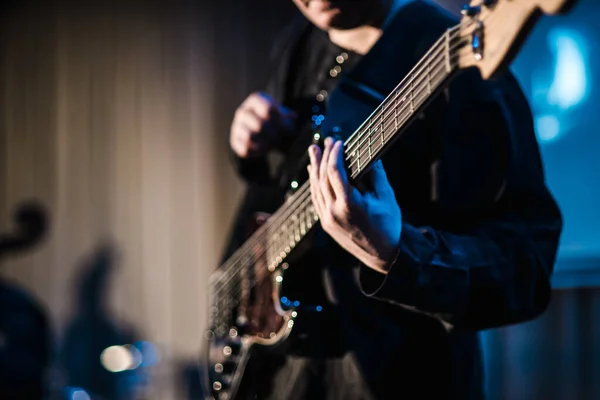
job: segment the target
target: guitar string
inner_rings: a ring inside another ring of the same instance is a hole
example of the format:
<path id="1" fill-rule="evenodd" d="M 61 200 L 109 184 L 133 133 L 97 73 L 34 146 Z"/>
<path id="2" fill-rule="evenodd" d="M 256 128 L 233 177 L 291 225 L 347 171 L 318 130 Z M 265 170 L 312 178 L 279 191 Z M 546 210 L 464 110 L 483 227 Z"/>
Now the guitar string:
<path id="1" fill-rule="evenodd" d="M 370 139 L 371 135 L 358 135 L 357 142 L 360 138 L 364 139 L 355 147 L 359 147 L 359 156 L 354 158 L 356 159 L 346 166 L 350 170 L 354 163 L 360 161 L 360 149 L 363 149 L 362 145 L 365 141 Z M 495 24 L 490 23 L 495 15 L 496 14 L 492 14 L 489 18 L 483 18 L 482 23 L 485 19 L 486 24 L 485 25 L 488 30 Z M 368 128 L 369 130 L 373 124 L 380 118 L 380 114 L 375 117 L 371 117 L 366 120 L 373 119 L 373 123 L 372 121 Z M 458 25 L 451 29 L 461 28 L 464 25 L 470 24 L 472 21 L 467 21 Z M 348 161 L 352 157 L 352 152 L 347 151 L 346 154 L 349 156 L 344 160 Z M 463 41 L 460 41 L 452 47 L 457 47 L 461 45 L 464 41 L 469 39 L 463 38 Z M 438 41 L 442 40 L 447 38 L 445 33 Z M 452 38 L 448 38 L 447 40 L 452 40 L 456 38 L 456 34 Z M 460 58 L 464 54 L 455 54 L 454 56 L 458 55 Z M 407 87 L 409 83 L 412 84 L 412 82 L 407 82 Z M 422 58 L 427 58 L 428 56 L 426 55 Z M 453 52 L 454 49 L 448 50 Z M 468 57 L 472 56 L 469 53 Z M 437 60 L 436 64 L 440 62 Z M 348 139 L 350 140 L 354 135 Z M 356 149 L 352 150 L 356 152 Z M 406 101 L 407 99 L 402 100 Z M 412 97 L 414 98 L 414 94 Z M 368 145 L 367 148 L 368 151 Z"/>
<path id="2" fill-rule="evenodd" d="M 380 104 L 372 113 L 370 117 L 356 130 L 357 132 L 361 130 L 368 120 L 372 120 L 374 114 L 378 113 L 380 108 L 384 108 L 390 98 L 394 96 L 397 90 L 401 90 L 408 89 L 414 78 L 424 72 L 424 67 L 428 67 L 434 52 L 437 58 L 440 49 L 446 49 L 446 40 L 452 40 L 456 38 L 455 32 L 454 31 L 459 29 L 462 25 L 460 24 L 449 29 L 442 35 L 438 39 L 430 48 L 426 54 L 422 56 L 418 63 L 411 69 L 395 88 Z M 352 142 L 355 135 L 352 135 L 348 140 L 347 146 L 350 150 L 356 144 Z M 355 142 L 359 140 L 360 135 L 356 135 L 357 137 Z M 368 129 L 372 126 L 373 122 L 370 123 Z M 428 65 L 422 65 L 427 61 Z M 452 38 L 448 38 L 451 34 Z M 443 54 L 444 58 L 447 54 Z M 444 47 L 440 48 L 441 44 Z"/>
<path id="3" fill-rule="evenodd" d="M 235 267 L 235 264 L 245 257 L 241 256 L 235 261 L 230 261 L 229 264 L 231 264 L 228 269 L 224 266 L 227 262 L 217 271 L 218 273 L 220 269 L 222 271 L 225 271 L 214 275 L 217 275 L 208 280 L 211 282 L 216 278 L 219 281 L 223 279 L 223 276 L 226 276 L 228 272 L 229 271 Z M 454 40 L 457 36 L 457 35 L 453 33 L 451 37 L 447 32 L 438 39 L 438 43 L 439 42 L 445 39 L 452 40 Z M 448 29 L 448 31 L 453 31 L 462 27 L 467 24 L 471 24 L 473 22 L 469 20 L 462 23 L 452 28 Z M 254 238 L 256 242 L 257 240 L 259 235 L 259 231 L 258 230 L 254 236 L 253 234 L 249 240 Z M 243 249 L 241 247 L 240 250 L 246 250 L 246 252 L 250 251 L 251 252 L 252 250 L 248 248 Z M 273 218 L 273 223 L 268 225 L 275 225 L 276 219 L 277 218 Z M 246 266 L 243 265 L 238 268 L 238 272 Z M 486 25 L 489 30 L 490 25 L 491 25 L 488 20 Z M 423 60 L 428 58 L 424 56 L 422 60 L 416 65 L 419 65 Z M 359 136 L 359 137 L 363 135 L 365 133 L 369 133 L 367 132 L 362 132 Z M 236 253 L 229 259 L 234 258 L 237 252 Z M 229 276 L 231 277 L 226 280 L 229 280 L 235 276 Z M 216 295 L 218 291 L 215 291 L 213 295 Z M 436 47 L 437 43 L 432 47 L 432 48 Z M 355 135 L 353 135 L 350 139 L 354 138 Z M 298 199 L 302 197 L 297 195 Z M 398 86 L 402 86 L 401 82 Z M 275 213 L 272 217 L 276 217 Z M 459 55 L 460 58 L 464 55 Z M 360 132 L 354 132 L 356 133 L 354 134 L 359 133 Z M 399 97 L 400 93 L 396 98 Z M 292 247 L 294 246 L 296 245 L 292 245 Z M 492 16 L 494 16 L 493 13 Z M 423 70 L 419 71 L 420 72 Z"/>
<path id="4" fill-rule="evenodd" d="M 305 207 L 311 205 L 312 201 L 311 197 L 306 193 L 307 195 L 303 196 L 303 200 L 302 204 L 299 208 Z M 376 153 L 383 149 L 388 143 L 387 142 L 383 144 L 380 142 L 376 142 L 374 147 L 372 150 Z M 390 126 L 385 128 L 386 133 L 393 133 L 397 131 L 394 126 Z M 268 247 L 263 250 L 256 253 L 255 257 L 259 258 L 265 253 L 269 251 Z M 300 227 L 296 224 L 290 227 L 290 231 L 294 233 L 297 232 Z M 307 211 L 303 211 L 300 213 L 306 213 L 313 214 L 314 212 L 308 208 Z M 402 119 L 401 123 L 403 123 L 411 117 L 408 115 Z M 229 287 L 228 293 L 224 294 L 226 295 L 232 293 L 234 289 L 233 287 Z M 238 292 L 242 290 L 244 289 L 239 289 Z M 238 294 L 239 293 L 235 293 L 234 296 Z"/>
<path id="5" fill-rule="evenodd" d="M 309 193 L 307 189 L 311 185 L 307 184 L 303 186 L 302 190 L 297 197 L 297 201 L 293 201 L 292 203 L 295 203 L 295 207 L 291 207 L 288 213 L 286 214 L 290 214 L 293 213 L 299 208 L 306 204 L 306 200 L 310 199 L 309 198 L 308 193 Z M 427 78 L 431 78 L 433 76 L 435 80 L 435 78 L 439 78 L 443 71 L 442 69 L 441 71 L 439 67 L 435 66 L 432 71 L 431 67 L 431 63 L 429 63 L 428 74 Z M 268 247 L 263 247 L 262 251 L 256 252 L 255 253 L 254 258 L 258 258 L 262 256 L 264 253 L 269 251 L 271 249 Z M 386 120 L 388 120 L 388 116 L 386 114 L 385 116 L 385 111 L 389 110 L 391 108 L 386 106 L 383 110 L 384 114 L 383 117 L 384 121 L 384 125 Z M 237 277 L 233 273 L 226 281 L 222 282 L 217 282 L 219 283 L 223 286 L 234 277 Z M 414 102 L 412 105 L 407 103 L 401 111 L 401 113 L 404 112 L 408 107 L 413 106 L 414 106 Z M 295 238 L 296 235 L 295 232 L 299 227 L 296 225 L 294 230 L 289 230 L 288 228 L 288 232 L 292 232 Z M 396 101 L 399 97 L 401 97 L 403 93 L 401 91 L 394 96 Z M 293 248 L 298 243 L 294 243 L 294 239 L 291 239 L 291 242 L 289 247 Z M 223 290 L 223 288 L 219 288 L 218 290 L 213 293 L 213 295 L 216 295 Z M 414 110 L 409 114 L 403 119 L 410 118 L 414 111 Z M 369 133 L 368 131 L 366 132 L 361 132 L 358 137 L 364 136 L 364 134 Z M 240 267 L 239 265 L 238 271 L 246 267 L 245 265 L 241 265 Z M 422 88 L 422 89 L 418 91 L 418 94 L 422 94 L 425 88 Z M 438 64 L 442 61 L 447 61 L 445 60 L 439 60 L 434 63 Z M 415 85 L 412 85 L 410 89 L 414 90 Z M 456 57 L 456 53 L 450 57 L 454 58 Z M 396 131 L 396 125 L 394 125 L 393 130 Z M 395 107 L 399 106 L 396 102 Z M 439 82 L 435 84 L 437 85 L 442 82 Z M 402 114 L 398 115 L 403 118 Z M 290 239 L 293 235 L 289 235 Z M 454 44 L 453 47 L 456 47 L 456 44 Z M 452 65 L 453 68 L 457 65 Z M 403 124 L 404 123 L 404 119 L 401 123 Z M 384 143 L 381 147 L 385 146 L 385 144 Z M 311 230 L 312 226 L 308 228 Z M 452 61 L 453 64 L 456 61 Z M 414 99 L 414 93 L 413 95 L 413 101 Z M 376 143 L 380 143 L 378 140 Z M 380 149 L 376 149 L 377 152 Z M 300 206 L 298 206 L 298 203 L 300 203 Z M 354 136 L 350 138 L 354 138 Z M 231 291 L 231 289 L 227 291 Z M 443 35 L 442 40 L 444 37 Z M 429 84 L 428 87 L 426 88 L 429 88 Z M 420 105 L 416 106 L 419 107 Z M 234 263 L 231 264 L 235 264 L 235 261 Z M 451 49 L 454 50 L 454 48 Z M 385 137 L 385 132 L 384 135 Z M 317 221 L 316 219 L 315 222 Z M 260 254 L 255 254 L 258 253 Z"/>
<path id="6" fill-rule="evenodd" d="M 303 208 L 311 203 L 310 191 L 306 191 L 302 193 L 302 204 L 295 209 Z M 245 289 L 233 286 L 229 286 L 227 292 L 222 295 L 225 296 L 235 297 L 241 291 Z M 378 146 L 372 150 L 375 154 L 384 148 L 389 142 L 382 143 L 378 141 L 375 142 Z M 434 77 L 438 78 L 443 75 L 441 70 L 438 66 L 434 71 Z M 413 113 L 403 115 L 400 124 L 404 124 L 413 114 Z M 270 247 L 266 246 L 263 250 L 254 256 L 259 259 L 264 253 L 268 252 L 269 248 Z M 389 133 L 393 134 L 397 131 L 395 123 L 394 125 L 383 129 L 388 130 L 389 128 Z M 295 231 L 299 228 L 298 225 L 294 225 L 291 230 L 295 235 Z M 384 122 L 389 121 L 389 114 L 384 118 Z M 426 90 L 420 90 L 418 94 L 426 93 Z M 402 110 L 406 110 L 410 105 L 406 105 Z M 236 293 L 232 292 L 237 289 L 238 289 Z M 307 184 L 307 188 L 311 185 Z"/>
<path id="7" fill-rule="evenodd" d="M 397 118 L 403 118 L 402 113 L 409 108 L 407 115 L 411 116 L 420 109 L 420 108 L 452 72 L 441 70 L 436 65 L 433 70 L 428 70 L 427 81 L 420 80 L 418 84 L 411 84 L 412 90 L 410 94 L 410 102 L 407 101 L 407 97 L 403 95 L 400 104 L 405 105 L 398 113 L 398 108 L 394 108 L 389 114 L 379 115 L 376 117 L 377 125 L 372 132 L 370 124 L 369 129 L 369 134 L 361 135 L 357 140 L 356 149 L 350 152 L 345 152 L 350 156 L 346 158 L 346 162 L 352 158 L 354 159 L 346 165 L 347 170 L 352 174 L 354 173 L 353 168 L 358 163 L 356 175 L 365 170 L 359 165 L 363 159 L 368 163 L 376 156 L 373 152 L 373 144 L 379 143 L 383 141 L 387 144 L 391 138 L 386 138 L 384 126 L 386 122 L 394 121 L 392 128 L 394 131 L 400 129 L 402 124 L 397 122 Z M 425 97 L 420 98 L 420 94 L 425 94 Z M 418 91 L 414 90 L 416 86 L 418 87 Z M 352 179 L 357 176 L 351 175 Z M 442 72 L 447 72 L 446 76 Z M 443 68 L 447 67 L 444 64 Z"/>
<path id="8" fill-rule="evenodd" d="M 248 292 L 256 283 L 256 281 L 249 281 L 247 280 L 243 282 L 247 285 L 244 287 L 231 285 L 227 287 L 227 293 L 223 293 L 219 304 L 219 308 L 223 307 L 226 310 L 231 313 L 234 306 L 238 305 L 240 301 L 248 296 Z M 378 143 L 375 150 L 377 153 L 389 143 Z M 394 125 L 384 129 L 391 133 L 398 132 Z M 402 124 L 408 119 L 410 118 L 410 115 L 406 115 L 402 120 Z M 311 203 L 310 197 L 306 198 L 304 203 Z M 221 319 L 221 321 L 228 320 L 229 313 L 225 318 Z M 296 225 L 293 229 L 299 229 Z M 239 296 L 242 291 L 241 297 Z M 261 257 L 259 253 L 258 257 Z"/>
<path id="9" fill-rule="evenodd" d="M 422 68 L 417 72 L 414 71 L 427 59 L 431 59 L 430 54 L 434 48 L 440 45 L 442 41 L 444 41 L 443 45 L 446 46 L 446 40 L 451 41 L 459 37 L 461 32 L 457 31 L 467 25 L 475 25 L 472 20 L 465 20 L 457 25 L 448 29 L 436 42 L 424 56 L 420 60 L 417 64 L 397 86 L 394 90 L 378 107 L 367 120 L 377 119 L 373 115 L 385 104 L 388 102 L 388 98 L 392 96 L 397 89 L 408 89 L 408 84 L 412 82 L 403 82 L 407 79 L 423 72 Z M 481 22 L 486 22 L 485 26 L 488 31 L 492 25 L 491 20 L 497 15 L 493 13 L 491 14 L 485 14 L 489 17 L 480 19 Z M 348 137 L 348 143 L 356 136 L 357 136 L 357 140 L 364 135 L 355 135 L 359 133 L 359 131 L 366 122 L 366 120 L 349 139 Z M 372 127 L 373 123 L 372 121 L 368 128 Z M 349 143 L 349 146 L 353 146 L 355 143 Z M 447 51 L 454 51 L 453 47 Z M 470 40 L 467 38 L 463 37 L 463 40 Z M 380 114 L 376 117 L 379 118 Z M 440 49 L 436 49 L 437 52 Z M 459 56 L 463 56 L 460 53 Z M 437 64 L 440 61 L 436 61 Z M 350 158 L 349 156 L 346 161 Z"/>
<path id="10" fill-rule="evenodd" d="M 403 94 L 402 92 L 396 93 L 398 90 L 398 88 L 405 89 L 409 89 L 405 86 L 403 86 L 403 82 L 401 82 L 392 93 L 388 97 L 388 98 L 391 96 L 395 96 L 396 99 Z M 431 50 L 430 51 L 437 47 L 441 44 L 440 42 L 446 38 L 447 34 L 443 34 L 438 40 L 434 46 L 433 45 Z M 357 136 L 360 138 L 362 136 L 360 131 L 359 133 L 360 128 L 359 128 L 356 133 L 349 138 L 349 142 Z M 258 235 L 259 231 L 266 230 L 266 226 L 264 224 L 262 229 L 257 230 L 256 234 Z M 377 112 L 381 112 L 380 107 L 381 109 L 381 104 L 374 112 L 375 113 Z M 410 72 L 407 76 L 408 77 L 415 78 L 417 74 L 410 75 Z M 419 66 L 417 65 L 424 63 L 422 62 L 426 59 L 425 55 L 421 60 L 419 64 L 416 65 Z M 459 28 L 461 26 L 459 25 L 449 30 L 451 31 Z M 275 222 L 275 218 L 278 216 L 274 214 L 271 218 L 273 218 L 273 222 Z M 438 48 L 434 50 L 439 53 L 439 50 L 443 50 L 443 48 Z M 350 146 L 347 151 L 354 151 L 351 149 L 352 145 L 351 143 Z M 453 34 L 451 40 L 456 38 L 456 35 Z M 231 258 L 234 258 L 236 254 L 234 253 Z M 386 101 L 385 100 L 382 104 L 382 105 L 386 103 Z M 220 275 L 224 275 L 222 274 L 217 274 Z M 300 192 L 300 190 L 296 192 Z M 385 111 L 386 109 L 382 110 Z"/>
<path id="11" fill-rule="evenodd" d="M 394 112 L 396 119 L 398 117 L 397 112 L 398 103 L 396 102 L 398 98 L 402 96 L 403 92 L 409 89 L 413 91 L 412 96 L 412 102 L 404 107 L 400 112 L 404 112 L 409 106 L 413 109 L 410 114 L 405 117 L 409 118 L 413 114 L 415 110 L 419 108 L 423 104 L 418 104 L 415 109 L 414 104 L 415 95 L 414 92 L 415 85 L 414 84 L 414 79 L 419 77 L 418 74 L 424 70 L 422 69 L 417 74 L 413 75 L 411 81 L 409 81 L 410 85 L 411 86 L 399 84 L 404 89 L 394 95 L 394 92 L 398 92 L 398 88 L 390 94 L 395 96 L 394 97 L 395 102 L 394 107 L 395 107 Z M 441 72 L 437 66 L 432 69 L 431 64 L 432 57 L 424 56 L 420 63 L 426 60 L 428 61 L 427 66 L 427 78 L 431 79 L 432 73 L 434 78 L 439 78 Z M 304 191 L 297 196 L 297 201 L 293 201 L 292 203 L 299 203 L 302 205 L 294 207 L 294 211 L 306 204 L 306 200 L 309 200 L 307 189 L 311 185 L 306 185 L 303 187 Z M 384 127 L 386 119 L 388 121 L 388 116 L 384 113 L 391 107 L 386 100 L 381 104 L 384 105 L 383 110 L 380 110 L 379 114 L 376 118 L 371 116 L 371 120 L 380 119 L 378 118 L 383 117 L 382 122 L 383 120 L 382 127 L 385 135 L 385 130 L 388 129 Z M 361 147 L 364 142 L 360 142 L 360 138 L 366 135 L 370 137 L 368 134 L 373 132 L 370 132 L 370 127 L 373 123 L 372 122 L 365 132 L 360 132 L 360 128 L 356 133 L 359 135 L 352 135 L 349 141 L 353 139 L 357 139 L 353 142 Z M 440 42 L 448 40 L 454 40 L 457 35 L 447 33 L 438 39 L 438 43 L 431 48 L 429 54 L 433 51 L 437 52 L 441 49 L 436 49 L 434 48 L 442 44 Z M 295 241 L 296 233 L 295 233 L 299 228 L 301 229 L 303 228 L 296 225 L 292 231 L 294 238 L 292 238 L 291 242 L 289 247 L 293 248 L 298 242 Z M 267 246 L 260 255 L 253 257 L 256 258 L 261 257 L 261 255 L 270 250 Z M 453 43 L 451 47 L 452 52 L 457 46 L 463 43 Z M 442 61 L 448 61 L 442 59 L 434 62 L 434 66 L 438 64 Z M 446 78 L 442 78 L 442 81 L 434 83 L 434 85 L 437 89 L 437 86 Z M 222 281 L 222 285 L 226 284 L 235 275 L 232 275 L 227 281 L 223 282 Z M 398 126 L 397 124 L 394 124 L 393 130 L 396 131 Z M 432 82 L 428 82 L 427 88 L 430 89 Z M 238 272 L 246 266 L 243 265 L 238 268 Z M 443 43 L 446 49 L 449 49 L 447 43 Z M 458 26 L 448 31 L 455 30 L 461 26 Z M 419 89 L 418 93 L 420 94 L 424 91 Z M 386 143 L 380 144 L 382 149 Z M 214 295 L 218 294 L 222 289 L 214 293 Z M 450 56 L 455 59 L 456 54 Z M 379 151 L 381 149 L 376 149 L 375 152 Z M 358 151 L 362 150 L 362 146 Z M 457 65 L 452 65 L 453 68 Z M 404 124 L 404 119 L 401 123 Z M 406 98 L 402 100 L 405 102 Z M 373 113 L 376 114 L 377 110 Z M 422 82 L 422 79 L 418 80 Z M 378 140 L 376 143 L 380 143 Z M 235 265 L 235 262 L 231 263 Z M 354 138 L 357 136 L 359 138 Z M 373 150 L 371 147 L 371 152 Z M 317 220 L 315 218 L 315 223 Z M 312 226 L 308 228 L 309 230 Z M 426 77 L 422 77 L 423 79 Z"/>
<path id="12" fill-rule="evenodd" d="M 307 191 L 310 184 L 304 184 L 298 191 L 292 204 L 285 210 L 287 211 L 284 215 L 282 219 L 287 219 L 294 211 L 298 209 L 297 203 L 302 202 L 306 197 Z M 433 71 L 430 70 L 430 76 L 432 71 L 435 75 L 439 75 L 440 72 L 442 72 L 438 67 L 434 67 Z M 396 93 L 395 100 L 403 94 L 401 93 Z M 255 237 L 251 237 L 247 242 L 254 242 Z M 439 64 L 441 60 L 438 60 L 437 64 Z M 387 108 L 382 111 L 390 110 Z M 405 108 L 400 111 L 405 111 L 406 107 Z M 275 215 L 272 217 L 280 217 Z M 275 229 L 276 232 L 279 229 Z"/>
<path id="13" fill-rule="evenodd" d="M 255 281 L 250 281 L 244 280 L 245 286 L 237 285 L 236 286 L 232 285 L 227 286 L 227 292 L 221 295 L 221 299 L 218 303 L 217 311 L 224 305 L 226 310 L 230 310 L 230 305 L 236 306 L 240 300 L 248 295 L 248 290 L 252 288 L 256 283 Z M 268 248 L 257 252 L 254 257 L 262 257 L 262 254 L 269 250 Z M 387 143 L 378 143 L 377 147 L 375 150 L 376 152 L 380 151 L 379 147 L 383 148 Z M 302 204 L 310 203 L 310 199 L 304 194 Z M 293 230 L 293 235 L 297 235 L 298 225 L 291 227 Z M 394 127 L 384 128 L 386 131 L 391 128 L 392 129 L 392 133 L 397 131 L 395 124 Z M 264 269 L 264 265 L 257 264 L 253 267 L 256 268 L 258 265 L 260 269 Z M 410 115 L 406 115 L 403 119 L 402 123 L 404 123 L 406 119 L 410 118 Z M 238 295 L 240 292 L 244 292 L 239 300 L 238 299 Z M 293 238 L 290 247 L 294 248 Z M 440 74 L 439 72 L 435 74 L 439 78 Z M 231 301 L 235 302 L 233 304 L 229 303 Z M 423 90 L 419 91 L 423 93 Z M 408 109 L 408 106 L 404 107 Z M 285 251 L 289 253 L 289 250 Z"/>

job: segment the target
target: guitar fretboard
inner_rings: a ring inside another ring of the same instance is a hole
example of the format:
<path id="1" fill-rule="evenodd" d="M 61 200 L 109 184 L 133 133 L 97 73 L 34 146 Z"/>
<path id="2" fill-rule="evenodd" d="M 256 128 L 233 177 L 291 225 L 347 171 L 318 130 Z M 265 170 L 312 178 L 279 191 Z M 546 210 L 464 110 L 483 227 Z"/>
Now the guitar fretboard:
<path id="1" fill-rule="evenodd" d="M 460 26 L 448 30 L 432 47 L 429 51 L 361 126 L 344 143 L 344 153 L 348 174 L 351 180 L 359 179 L 362 173 L 403 133 L 403 129 L 433 96 L 442 85 L 458 68 L 459 49 L 464 44 L 456 33 Z M 232 284 L 245 269 L 258 263 L 272 272 L 281 265 L 287 257 L 317 223 L 318 217 L 312 205 L 310 193 L 310 185 L 306 181 L 264 225 L 260 227 L 222 267 L 225 276 L 220 276 L 216 284 Z M 250 288 L 243 288 L 238 290 L 245 291 Z M 232 289 L 224 291 L 231 294 Z"/>
<path id="2" fill-rule="evenodd" d="M 399 137 L 402 130 L 408 123 L 456 69 L 456 40 L 452 38 L 452 31 L 448 30 L 407 76 L 370 116 L 345 142 L 345 156 L 348 173 L 352 180 L 358 179 L 363 171 L 387 149 L 391 143 Z M 306 182 L 289 201 L 281 217 L 281 223 L 267 226 L 266 261 L 270 270 L 277 268 L 291 251 L 307 234 L 318 218 L 310 200 L 310 185 Z"/>

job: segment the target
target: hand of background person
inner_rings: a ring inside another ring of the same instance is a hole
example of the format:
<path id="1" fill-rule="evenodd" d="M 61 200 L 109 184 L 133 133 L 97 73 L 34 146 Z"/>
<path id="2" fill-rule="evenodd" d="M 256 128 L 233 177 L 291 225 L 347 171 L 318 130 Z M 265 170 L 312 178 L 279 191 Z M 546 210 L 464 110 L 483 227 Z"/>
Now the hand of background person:
<path id="1" fill-rule="evenodd" d="M 284 137 L 294 132 L 296 115 L 293 111 L 280 104 L 265 93 L 255 92 L 248 96 L 244 102 L 237 109 L 230 129 L 230 145 L 233 151 L 242 159 L 264 155 L 270 150 L 279 146 Z"/>

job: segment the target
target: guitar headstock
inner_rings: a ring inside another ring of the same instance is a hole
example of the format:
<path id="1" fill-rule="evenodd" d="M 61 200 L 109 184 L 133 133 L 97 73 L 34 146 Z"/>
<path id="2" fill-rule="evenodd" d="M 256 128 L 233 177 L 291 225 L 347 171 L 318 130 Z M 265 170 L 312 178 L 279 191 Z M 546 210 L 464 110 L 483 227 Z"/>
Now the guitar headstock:
<path id="1" fill-rule="evenodd" d="M 461 23 L 456 34 L 457 40 L 465 45 L 459 48 L 457 61 L 460 68 L 476 67 L 480 69 L 483 78 L 488 79 L 506 67 L 513 59 L 532 27 L 536 19 L 544 14 L 553 15 L 566 12 L 577 0 L 473 0 L 470 4 L 463 7 Z"/>

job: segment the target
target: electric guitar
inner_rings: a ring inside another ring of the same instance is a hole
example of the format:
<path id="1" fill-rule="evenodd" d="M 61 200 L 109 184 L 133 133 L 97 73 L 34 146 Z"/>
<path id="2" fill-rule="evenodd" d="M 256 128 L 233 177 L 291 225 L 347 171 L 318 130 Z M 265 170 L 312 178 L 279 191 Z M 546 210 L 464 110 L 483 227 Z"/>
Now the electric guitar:
<path id="1" fill-rule="evenodd" d="M 281 345 L 290 334 L 301 311 L 294 304 L 280 297 L 280 286 L 288 265 L 288 257 L 319 222 L 311 201 L 309 182 L 304 182 L 286 202 L 249 237 L 246 241 L 210 278 L 210 319 L 206 337 L 208 344 L 203 365 L 207 399 L 223 400 L 236 398 L 252 349 L 272 347 Z M 542 15 L 564 13 L 576 1 L 572 0 L 475 0 L 463 8 L 462 17 L 459 24 L 446 30 L 408 74 L 359 127 L 345 140 L 344 155 L 350 180 L 356 182 L 373 163 L 380 158 L 393 142 L 399 138 L 409 125 L 443 87 L 464 69 L 478 68 L 483 79 L 490 79 L 506 69 L 535 23 Z"/>

